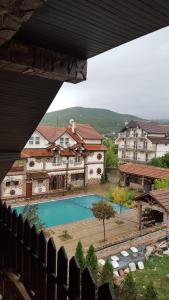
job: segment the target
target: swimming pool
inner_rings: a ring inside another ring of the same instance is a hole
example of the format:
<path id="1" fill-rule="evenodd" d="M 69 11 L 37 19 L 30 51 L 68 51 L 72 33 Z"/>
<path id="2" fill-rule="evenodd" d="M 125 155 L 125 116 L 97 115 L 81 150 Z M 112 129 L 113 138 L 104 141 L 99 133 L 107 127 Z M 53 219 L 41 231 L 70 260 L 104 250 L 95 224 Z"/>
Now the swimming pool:
<path id="1" fill-rule="evenodd" d="M 79 221 L 93 217 L 93 214 L 90 209 L 93 202 L 97 202 L 104 198 L 98 195 L 83 195 L 85 196 L 81 196 L 69 198 L 62 200 L 51 200 L 46 202 L 36 203 L 37 205 L 38 203 L 38 213 L 41 221 L 48 227 Z M 15 207 L 16 210 L 18 214 L 22 213 L 24 206 Z M 118 212 L 119 212 L 119 205 L 115 204 L 113 204 L 114 209 Z M 125 211 L 129 209 L 125 207 L 122 207 L 122 211 Z"/>

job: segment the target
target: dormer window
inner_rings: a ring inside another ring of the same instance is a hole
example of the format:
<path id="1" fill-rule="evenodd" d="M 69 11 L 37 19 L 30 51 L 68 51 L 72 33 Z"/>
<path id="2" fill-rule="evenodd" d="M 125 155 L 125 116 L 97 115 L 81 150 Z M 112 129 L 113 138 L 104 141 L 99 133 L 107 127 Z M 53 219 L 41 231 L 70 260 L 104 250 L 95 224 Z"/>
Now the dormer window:
<path id="1" fill-rule="evenodd" d="M 69 138 L 65 138 L 65 143 L 67 147 L 69 144 Z"/>
<path id="2" fill-rule="evenodd" d="M 40 137 L 36 136 L 35 139 L 35 144 L 40 144 Z"/>
<path id="3" fill-rule="evenodd" d="M 34 143 L 34 137 L 32 137 L 34 136 L 30 137 L 29 142 L 29 144 L 33 145 Z"/>
<path id="4" fill-rule="evenodd" d="M 60 144 L 63 148 L 64 142 L 64 138 L 60 138 Z"/>

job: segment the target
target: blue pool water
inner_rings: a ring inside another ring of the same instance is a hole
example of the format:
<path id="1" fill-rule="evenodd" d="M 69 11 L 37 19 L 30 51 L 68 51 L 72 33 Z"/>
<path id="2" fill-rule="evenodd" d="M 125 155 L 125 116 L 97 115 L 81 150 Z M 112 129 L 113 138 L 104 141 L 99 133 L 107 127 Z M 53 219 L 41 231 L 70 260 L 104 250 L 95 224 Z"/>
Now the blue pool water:
<path id="1" fill-rule="evenodd" d="M 51 200 L 47 202 L 38 203 L 38 213 L 41 221 L 48 227 L 69 223 L 86 219 L 93 217 L 93 214 L 90 209 L 93 202 L 97 202 L 101 200 L 103 198 L 97 195 L 84 195 L 86 196 L 81 196 L 77 197 L 69 198 L 62 200 Z M 24 206 L 15 207 L 16 210 L 18 214 L 22 213 Z M 114 204 L 113 205 L 114 209 L 118 212 L 120 211 L 119 206 L 120 205 Z M 122 212 L 128 210 L 128 208 L 124 207 L 122 207 Z"/>

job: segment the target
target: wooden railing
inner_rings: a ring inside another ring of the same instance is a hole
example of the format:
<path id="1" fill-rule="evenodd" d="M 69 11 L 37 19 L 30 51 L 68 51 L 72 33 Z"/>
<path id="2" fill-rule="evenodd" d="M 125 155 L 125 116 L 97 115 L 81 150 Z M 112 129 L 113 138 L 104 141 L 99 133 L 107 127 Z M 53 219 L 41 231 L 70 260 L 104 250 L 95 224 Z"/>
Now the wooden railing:
<path id="1" fill-rule="evenodd" d="M 24 300 L 34 299 L 37 300 L 113 300 L 115 299 L 109 284 L 105 284 L 97 289 L 96 284 L 89 268 L 86 268 L 81 275 L 80 273 L 80 269 L 75 257 L 72 257 L 69 263 L 64 247 L 61 247 L 58 252 L 52 239 L 51 238 L 47 241 L 42 231 L 39 235 L 34 225 L 31 229 L 28 221 L 23 221 L 22 215 L 17 216 L 16 211 L 12 211 L 11 208 L 0 202 L 0 275 L 0 294 L 7 300 L 13 299 Z"/>

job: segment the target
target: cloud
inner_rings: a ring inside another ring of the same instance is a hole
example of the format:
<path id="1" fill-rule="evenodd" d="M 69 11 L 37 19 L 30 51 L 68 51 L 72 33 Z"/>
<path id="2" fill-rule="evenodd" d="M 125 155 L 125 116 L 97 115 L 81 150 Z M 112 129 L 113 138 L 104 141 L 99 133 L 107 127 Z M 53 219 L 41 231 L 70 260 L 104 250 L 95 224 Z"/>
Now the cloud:
<path id="1" fill-rule="evenodd" d="M 68 107 L 77 106 L 105 108 L 122 113 L 127 113 L 136 115 L 147 118 L 169 118 L 168 109 L 169 111 L 169 26 L 153 33 L 120 46 L 95 57 L 88 61 L 88 76 L 87 81 L 74 85 L 65 82 L 49 109 L 49 111 L 57 110 Z"/>

